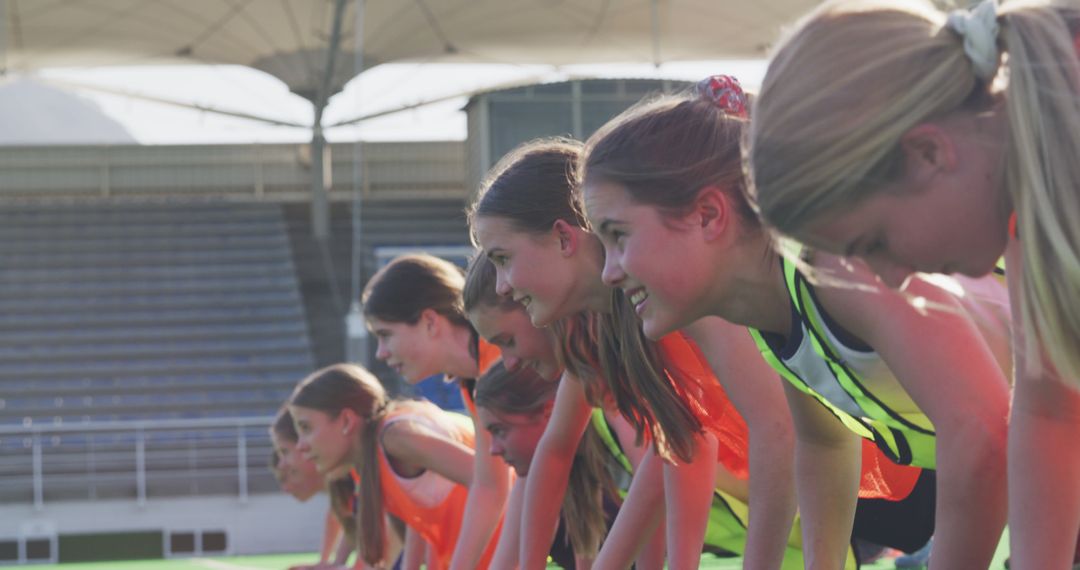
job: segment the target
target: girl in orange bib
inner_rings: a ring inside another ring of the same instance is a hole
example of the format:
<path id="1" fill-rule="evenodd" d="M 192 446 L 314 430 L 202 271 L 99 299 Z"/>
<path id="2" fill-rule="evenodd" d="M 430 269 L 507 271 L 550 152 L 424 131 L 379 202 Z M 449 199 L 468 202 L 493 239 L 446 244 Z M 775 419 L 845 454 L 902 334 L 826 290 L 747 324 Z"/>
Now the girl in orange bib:
<path id="1" fill-rule="evenodd" d="M 488 449 L 490 435 L 479 428 L 472 399 L 474 380 L 498 358 L 498 350 L 480 339 L 464 315 L 461 297 L 464 280 L 462 271 L 451 263 L 430 255 L 419 254 L 399 256 L 374 275 L 366 284 L 362 299 L 367 325 L 377 340 L 376 358 L 384 361 L 410 384 L 436 374 L 443 374 L 461 388 L 464 401 L 473 419 L 473 428 L 479 449 Z M 476 454 L 464 528 L 458 541 L 452 567 L 457 570 L 476 569 L 481 552 L 496 541 L 511 482 L 511 475 L 506 466 L 486 453 Z"/>
<path id="2" fill-rule="evenodd" d="M 297 448 L 314 462 L 320 473 L 333 476 L 355 467 L 359 473 L 357 493 L 357 543 L 365 561 L 373 565 L 383 564 L 387 540 L 384 522 L 384 512 L 402 519 L 413 534 L 421 536 L 430 548 L 429 568 L 448 568 L 460 533 L 470 484 L 475 444 L 471 423 L 463 416 L 442 410 L 427 402 L 389 400 L 380 382 L 363 367 L 340 363 L 315 372 L 298 385 L 289 401 L 289 410 L 293 416 L 299 437 Z M 490 547 L 483 554 L 477 567 L 485 569 L 492 553 Z M 406 558 L 405 568 L 419 568 L 419 561 Z"/>

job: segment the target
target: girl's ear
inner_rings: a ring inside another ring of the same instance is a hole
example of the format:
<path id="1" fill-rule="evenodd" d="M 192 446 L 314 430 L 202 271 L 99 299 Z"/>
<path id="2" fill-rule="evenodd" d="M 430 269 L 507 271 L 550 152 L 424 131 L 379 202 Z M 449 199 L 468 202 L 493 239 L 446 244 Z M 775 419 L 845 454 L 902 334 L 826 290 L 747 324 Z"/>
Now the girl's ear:
<path id="1" fill-rule="evenodd" d="M 707 186 L 700 191 L 693 204 L 691 219 L 695 224 L 699 224 L 706 241 L 712 241 L 723 236 L 731 222 L 731 217 L 735 211 L 729 194 L 721 188 L 714 186 Z"/>
<path id="2" fill-rule="evenodd" d="M 941 170 L 951 170 L 957 166 L 957 154 L 951 135 L 942 125 L 934 123 L 922 123 L 911 128 L 901 136 L 900 143 L 904 158 L 904 166 L 905 176 L 918 180 L 926 178 Z"/>
<path id="3" fill-rule="evenodd" d="M 434 310 L 428 307 L 421 312 L 417 325 L 421 327 L 423 332 L 430 336 L 434 335 L 438 332 L 440 315 Z"/>
<path id="4" fill-rule="evenodd" d="M 560 251 L 564 257 L 569 257 L 573 255 L 578 247 L 579 243 L 579 234 L 581 229 L 559 218 L 552 226 L 552 230 L 559 243 Z"/>
<path id="5" fill-rule="evenodd" d="M 342 435 L 354 435 L 358 433 L 362 427 L 361 424 L 361 420 L 358 414 L 350 408 L 344 408 L 339 414 L 338 420 L 341 425 Z"/>

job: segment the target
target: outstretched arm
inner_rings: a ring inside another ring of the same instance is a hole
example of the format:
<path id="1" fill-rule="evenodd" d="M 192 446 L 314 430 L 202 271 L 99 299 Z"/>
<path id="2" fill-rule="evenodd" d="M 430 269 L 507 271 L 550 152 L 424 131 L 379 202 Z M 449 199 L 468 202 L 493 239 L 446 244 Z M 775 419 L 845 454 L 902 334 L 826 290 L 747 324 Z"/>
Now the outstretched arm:
<path id="1" fill-rule="evenodd" d="M 471 473 L 471 483 L 462 522 L 462 527 L 450 566 L 450 570 L 471 570 L 477 567 L 502 518 L 510 490 L 511 480 L 510 470 L 501 459 L 492 455 L 488 451 L 491 446 L 490 435 L 474 415 L 473 419 L 475 438 L 475 453 L 469 469 Z"/>
<path id="2" fill-rule="evenodd" d="M 627 496 L 605 541 L 593 565 L 593 570 L 622 570 L 630 567 L 646 542 L 653 539 L 664 519 L 664 475 L 663 460 L 654 453 L 648 452 L 637 467 Z M 663 567 L 661 557 L 659 567 Z"/>
<path id="3" fill-rule="evenodd" d="M 794 474 L 794 430 L 781 379 L 763 358 L 745 327 L 734 325 L 715 317 L 707 317 L 692 324 L 684 330 L 702 350 L 711 368 L 732 402 L 747 423 L 749 434 L 749 504 L 750 512 L 744 556 L 744 567 L 778 569 L 782 563 L 796 510 Z"/>
<path id="4" fill-rule="evenodd" d="M 1054 374 L 1052 366 L 1045 362 L 1040 374 L 1027 373 L 1022 327 L 1014 327 L 1014 345 L 1016 380 L 1008 442 L 1008 479 L 1010 547 L 1013 568 L 1069 568 L 1073 561 L 1077 536 L 1080 531 L 1080 468 L 1080 453 L 1075 453 L 1076 443 L 1080 438 L 1080 393 Z M 1022 286 L 1019 270 L 1008 273 L 1010 299 L 1014 315 L 1019 315 Z M 1019 248 L 1014 243 L 1007 253 L 1007 267 L 1021 267 Z"/>
<path id="5" fill-rule="evenodd" d="M 556 394 L 555 402 L 549 422 L 537 446 L 526 482 L 519 561 L 523 569 L 541 569 L 545 567 L 547 556 L 555 534 L 574 456 L 582 436 L 591 418 L 592 408 L 586 399 L 584 389 L 580 381 L 564 375 Z"/>
<path id="6" fill-rule="evenodd" d="M 1006 376 L 975 323 L 953 295 L 933 283 L 920 279 L 911 279 L 906 294 L 924 298 L 929 309 L 921 313 L 909 299 L 878 284 L 878 291 L 846 291 L 841 300 L 834 290 L 821 292 L 823 305 L 843 326 L 876 349 L 916 406 L 932 422 L 936 436 L 937 500 L 935 516 L 935 544 L 929 568 L 985 568 L 990 564 L 1003 529 L 1007 513 L 1006 468 L 1007 417 L 1009 412 L 1009 390 Z M 863 265 L 855 263 L 852 276 L 869 285 L 876 284 Z"/>
<path id="7" fill-rule="evenodd" d="M 804 561 L 808 570 L 833 570 L 844 567 L 853 524 L 860 482 L 861 458 L 861 442 L 859 436 L 849 430 L 819 402 L 785 382 L 784 386 L 796 430 L 795 469 L 798 503 L 802 521 Z"/>

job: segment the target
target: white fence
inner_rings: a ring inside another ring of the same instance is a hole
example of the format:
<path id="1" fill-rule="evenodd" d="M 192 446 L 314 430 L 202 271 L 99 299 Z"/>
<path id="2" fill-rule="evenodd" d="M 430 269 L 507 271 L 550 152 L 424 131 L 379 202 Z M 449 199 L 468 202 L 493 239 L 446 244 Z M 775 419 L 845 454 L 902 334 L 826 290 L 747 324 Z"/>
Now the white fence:
<path id="1" fill-rule="evenodd" d="M 22 426 L 0 426 L 0 503 L 32 503 L 39 512 L 50 501 L 133 499 L 141 506 L 156 497 L 227 495 L 245 501 L 249 493 L 276 490 L 276 485 L 268 468 L 271 449 L 268 433 L 271 417 L 170 420 Z"/>

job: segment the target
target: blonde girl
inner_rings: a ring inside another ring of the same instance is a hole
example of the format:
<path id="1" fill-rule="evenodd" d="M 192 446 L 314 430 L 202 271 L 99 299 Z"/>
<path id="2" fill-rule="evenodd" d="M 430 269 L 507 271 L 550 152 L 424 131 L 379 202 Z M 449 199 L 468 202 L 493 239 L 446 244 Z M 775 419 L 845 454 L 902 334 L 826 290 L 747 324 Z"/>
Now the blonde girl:
<path id="1" fill-rule="evenodd" d="M 1010 534 L 1015 568 L 1062 568 L 1072 559 L 1080 520 L 1080 453 L 1070 452 L 1080 434 L 1080 194 L 1080 60 L 1077 56 L 1080 5 L 1070 0 L 983 1 L 970 11 L 944 12 L 926 1 L 830 1 L 802 19 L 779 47 L 768 69 L 751 134 L 750 160 L 758 206 L 764 219 L 780 231 L 829 252 L 864 258 L 886 283 L 898 288 L 913 271 L 986 275 L 1004 253 L 1016 331 L 1017 381 L 1010 428 Z"/>

